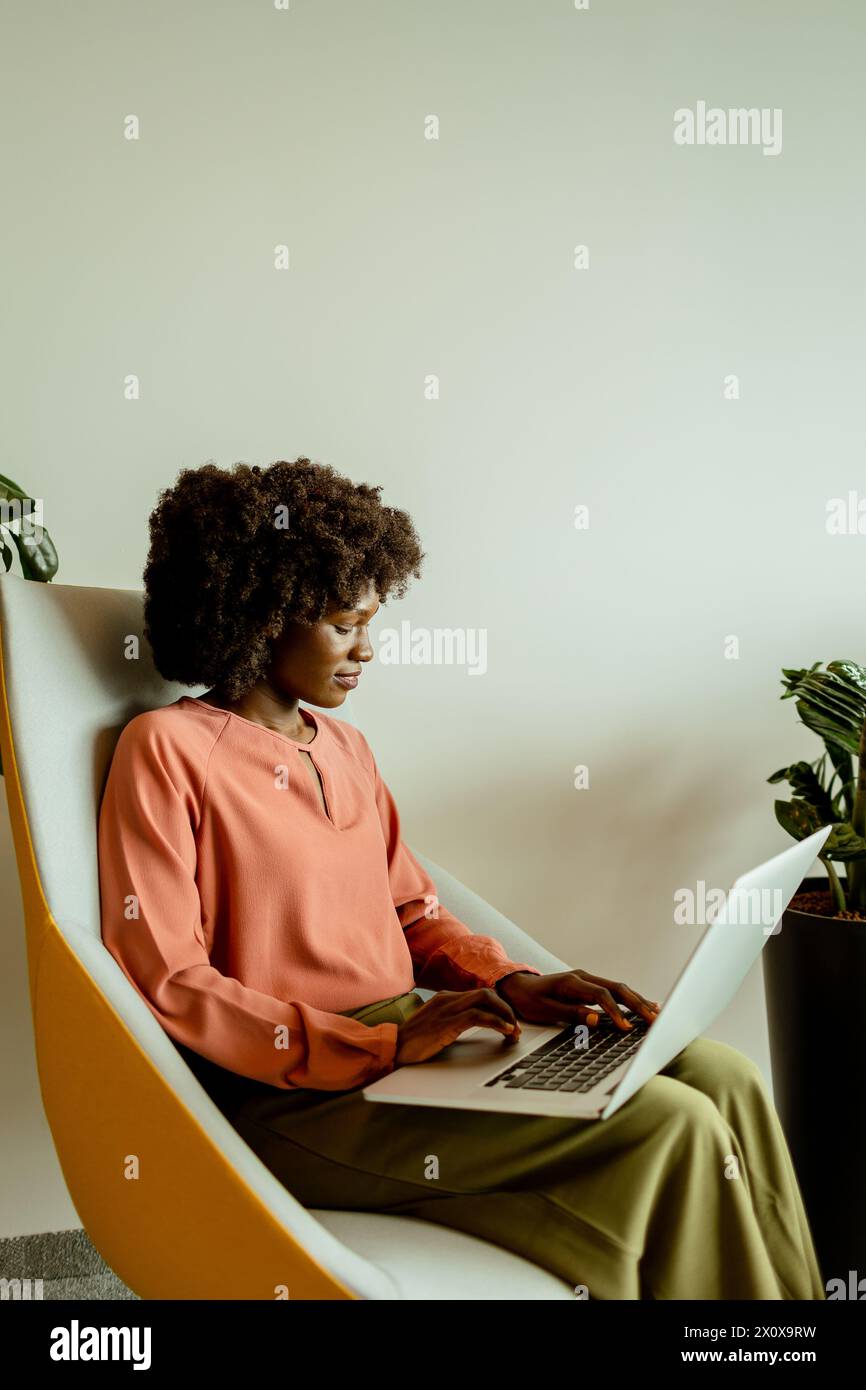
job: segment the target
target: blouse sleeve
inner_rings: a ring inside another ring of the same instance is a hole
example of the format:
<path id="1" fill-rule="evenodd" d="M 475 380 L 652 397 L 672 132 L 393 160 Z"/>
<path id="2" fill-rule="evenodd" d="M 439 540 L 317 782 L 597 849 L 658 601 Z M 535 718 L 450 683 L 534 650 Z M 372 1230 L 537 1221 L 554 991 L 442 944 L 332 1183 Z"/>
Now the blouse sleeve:
<path id="1" fill-rule="evenodd" d="M 382 778 L 368 742 L 357 729 L 374 780 L 376 800 L 387 852 L 391 895 L 412 956 L 416 983 L 423 988 L 461 990 L 490 986 L 515 970 L 538 974 L 543 972 L 528 964 L 510 960 L 500 943 L 492 937 L 475 933 L 439 902 L 434 883 L 402 840 L 399 815 L 392 793 Z"/>
<path id="2" fill-rule="evenodd" d="M 282 1088 L 347 1089 L 366 1084 L 394 1068 L 398 1029 L 394 1022 L 372 1026 L 292 1000 L 279 999 L 246 986 L 212 966 L 205 945 L 196 875 L 195 827 L 198 820 L 202 777 L 182 764 L 146 722 L 136 730 L 127 724 L 117 743 L 99 812 L 98 847 L 102 941 L 170 1036 L 225 1069 Z"/>

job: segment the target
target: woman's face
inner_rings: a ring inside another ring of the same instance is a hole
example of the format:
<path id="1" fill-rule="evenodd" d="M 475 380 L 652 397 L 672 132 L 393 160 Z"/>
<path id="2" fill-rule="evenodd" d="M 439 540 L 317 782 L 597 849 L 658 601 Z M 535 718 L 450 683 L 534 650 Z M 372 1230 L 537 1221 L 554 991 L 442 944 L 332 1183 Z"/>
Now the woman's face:
<path id="1" fill-rule="evenodd" d="M 279 695 L 322 707 L 333 708 L 342 705 L 353 685 L 342 681 L 338 677 L 359 676 L 363 665 L 374 657 L 366 628 L 380 606 L 375 588 L 371 582 L 353 609 L 331 609 L 312 626 L 290 621 L 274 642 L 272 663 L 268 673 L 268 681 Z"/>

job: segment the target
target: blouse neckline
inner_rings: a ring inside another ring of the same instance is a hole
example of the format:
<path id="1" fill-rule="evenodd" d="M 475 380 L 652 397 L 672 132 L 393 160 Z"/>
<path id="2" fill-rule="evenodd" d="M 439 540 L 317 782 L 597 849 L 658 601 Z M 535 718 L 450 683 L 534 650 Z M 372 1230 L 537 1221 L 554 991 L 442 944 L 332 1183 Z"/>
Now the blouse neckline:
<path id="1" fill-rule="evenodd" d="M 313 739 L 308 741 L 297 740 L 249 719 L 234 712 L 214 705 L 195 697 L 181 696 L 178 703 L 188 702 L 218 715 L 226 715 L 242 724 L 278 738 L 302 750 L 311 748 L 315 745 L 321 744 L 321 726 L 309 709 L 299 706 L 299 712 L 306 723 L 315 730 Z"/>

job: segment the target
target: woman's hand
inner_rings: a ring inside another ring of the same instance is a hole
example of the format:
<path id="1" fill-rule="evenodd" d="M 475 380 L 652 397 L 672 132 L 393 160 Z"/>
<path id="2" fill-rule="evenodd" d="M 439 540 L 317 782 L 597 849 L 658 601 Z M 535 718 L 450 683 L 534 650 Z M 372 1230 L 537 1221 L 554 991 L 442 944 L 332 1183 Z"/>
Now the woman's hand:
<path id="1" fill-rule="evenodd" d="M 539 976 L 526 971 L 515 972 L 497 981 L 495 989 L 513 1008 L 516 1014 L 529 1022 L 539 1024 L 559 1024 L 586 1023 L 593 1027 L 598 1021 L 602 1009 L 608 1013 L 622 1032 L 630 1031 L 633 1025 L 625 1018 L 618 1006 L 617 999 L 651 1024 L 658 1015 L 659 1005 L 647 999 L 626 985 L 595 976 L 576 968 L 565 972 Z"/>
<path id="2" fill-rule="evenodd" d="M 486 987 L 463 991 L 439 991 L 412 1013 L 408 1019 L 398 1026 L 398 1041 L 394 1059 L 395 1065 L 422 1062 L 434 1056 L 469 1029 L 478 1026 L 489 1028 L 503 1035 L 509 1044 L 516 1042 L 520 1035 L 520 1025 L 510 1004 L 493 988 Z"/>

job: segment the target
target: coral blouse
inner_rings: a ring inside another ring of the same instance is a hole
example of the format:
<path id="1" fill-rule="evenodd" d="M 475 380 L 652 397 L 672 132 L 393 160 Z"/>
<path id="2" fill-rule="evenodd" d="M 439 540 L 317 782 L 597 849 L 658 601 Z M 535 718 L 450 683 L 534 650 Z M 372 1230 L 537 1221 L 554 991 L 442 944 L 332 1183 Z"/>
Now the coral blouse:
<path id="1" fill-rule="evenodd" d="M 116 746 L 99 811 L 98 840 L 102 940 L 172 1039 L 229 1071 L 281 1088 L 351 1089 L 394 1069 L 398 1024 L 367 1025 L 340 1013 L 414 988 L 460 990 L 488 986 L 516 969 L 541 973 L 527 963 L 514 963 L 492 937 L 475 934 L 438 902 L 434 884 L 401 839 L 398 811 L 362 732 L 321 712 L 300 709 L 315 735 L 308 744 L 185 695 L 168 706 L 136 715 L 123 729 Z"/>

